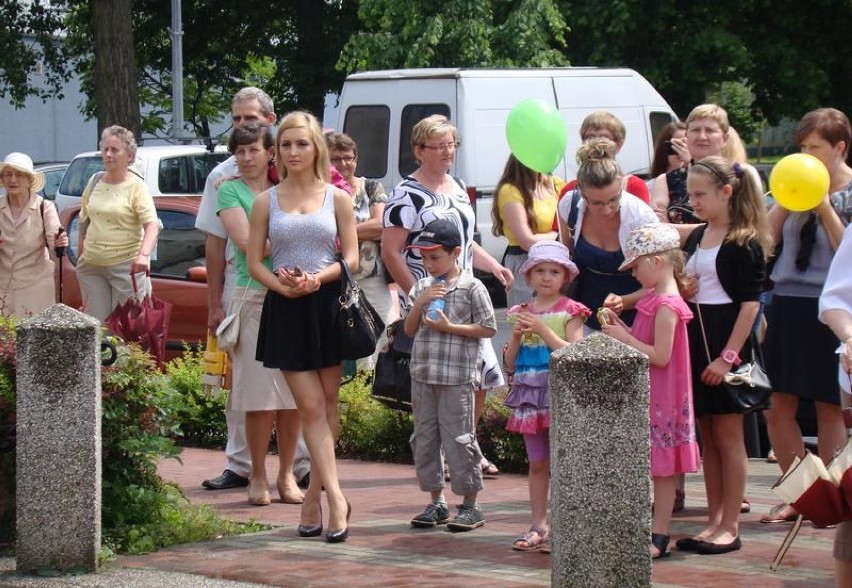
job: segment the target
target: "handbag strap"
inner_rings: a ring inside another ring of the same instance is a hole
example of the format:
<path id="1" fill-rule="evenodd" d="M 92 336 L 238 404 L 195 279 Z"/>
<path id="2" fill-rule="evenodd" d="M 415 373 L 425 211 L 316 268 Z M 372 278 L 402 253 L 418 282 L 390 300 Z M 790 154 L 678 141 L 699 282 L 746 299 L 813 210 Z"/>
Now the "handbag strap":
<path id="1" fill-rule="evenodd" d="M 341 254 L 336 255 L 341 268 L 342 295 L 358 288 L 357 283 L 354 279 L 349 268 L 348 264 L 345 259 Z"/>
<path id="2" fill-rule="evenodd" d="M 252 282 L 254 278 L 249 278 L 249 282 L 247 286 L 244 287 L 242 295 L 239 301 L 239 305 L 236 309 L 236 315 L 240 312 L 243 305 L 248 292 L 251 287 Z M 233 314 L 234 299 L 232 298 L 230 302 L 229 307 L 228 314 Z"/>
<path id="3" fill-rule="evenodd" d="M 701 304 L 696 301 L 695 304 L 697 311 L 702 337 L 707 358 L 709 364 L 713 362 L 710 356 L 709 347 L 704 326 L 701 310 Z M 752 363 L 756 362 L 755 349 L 757 346 L 757 342 L 754 338 L 753 331 L 749 336 L 752 340 L 751 351 L 752 359 Z M 697 268 L 698 254 L 700 247 L 700 242 L 696 247 L 694 255 L 696 262 L 696 266 Z"/>

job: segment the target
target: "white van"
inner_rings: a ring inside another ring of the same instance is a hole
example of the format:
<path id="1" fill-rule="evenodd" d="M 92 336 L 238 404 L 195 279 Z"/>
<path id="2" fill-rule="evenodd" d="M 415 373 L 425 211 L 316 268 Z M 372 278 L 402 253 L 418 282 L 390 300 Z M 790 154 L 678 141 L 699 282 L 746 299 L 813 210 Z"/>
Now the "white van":
<path id="1" fill-rule="evenodd" d="M 138 146 L 135 162 L 129 168 L 144 180 L 152 196 L 156 197 L 166 195 L 201 195 L 207 176 L 218 163 L 228 158 L 227 151 L 218 149 L 212 153 L 200 145 L 159 145 L 159 146 Z M 66 170 L 56 195 L 55 203 L 60 213 L 66 208 L 80 203 L 81 196 L 91 176 L 104 169 L 102 158 L 99 151 L 77 154 Z"/>
<path id="2" fill-rule="evenodd" d="M 633 70 L 583 67 L 564 68 L 492 69 L 445 68 L 374 71 L 353 74 L 347 77 L 341 93 L 336 128 L 352 136 L 359 146 L 358 173 L 381 181 L 388 190 L 416 168 L 410 144 L 411 128 L 421 119 L 432 114 L 446 114 L 458 129 L 462 145 L 458 152 L 453 173 L 466 183 L 471 200 L 476 201 L 477 227 L 483 246 L 499 260 L 503 255 L 507 241 L 491 234 L 492 195 L 509 154 L 505 133 L 506 118 L 514 106 L 526 98 L 540 98 L 558 108 L 567 123 L 569 141 L 566 156 L 553 173 L 568 180 L 575 177 L 577 167 L 574 156 L 579 143 L 579 128 L 586 115 L 597 110 L 609 111 L 623 121 L 627 130 L 626 139 L 618 158 L 624 172 L 646 174 L 649 168 L 656 136 L 666 124 L 678 119 L 672 109 L 647 80 Z"/>

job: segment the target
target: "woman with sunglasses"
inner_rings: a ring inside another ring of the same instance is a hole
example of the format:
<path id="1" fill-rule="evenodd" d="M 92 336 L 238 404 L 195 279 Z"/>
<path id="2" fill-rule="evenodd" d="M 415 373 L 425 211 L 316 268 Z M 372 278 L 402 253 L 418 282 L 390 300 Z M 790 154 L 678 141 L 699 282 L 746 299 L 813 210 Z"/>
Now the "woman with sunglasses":
<path id="1" fill-rule="evenodd" d="M 764 346 L 767 372 L 774 389 L 769 410 L 765 411 L 769 438 L 782 472 L 787 470 L 795 457 L 805 455 L 802 433 L 796 417 L 800 399 L 813 401 L 816 409 L 819 454 L 826 463 L 845 442 L 847 436 L 842 414 L 837 380 L 838 356 L 834 353 L 837 342 L 829 328 L 818 320 L 818 300 L 826 280 L 832 259 L 852 214 L 852 170 L 846 161 L 852 137 L 852 128 L 846 114 L 832 108 L 821 108 L 804 115 L 795 136 L 802 152 L 815 156 L 828 168 L 830 179 L 829 192 L 815 210 L 793 213 L 775 203 L 769 214 L 775 241 L 784 243 L 771 275 L 774 286 L 772 303 L 767 308 L 767 328 Z M 797 513 L 790 505 L 779 504 L 760 520 L 765 523 L 777 523 L 795 520 Z"/>
<path id="2" fill-rule="evenodd" d="M 659 222 L 650 206 L 622 188 L 623 173 L 615 159 L 617 145 L 607 138 L 594 138 L 582 144 L 577 152 L 577 161 L 580 165 L 577 174 L 577 189 L 565 195 L 559 204 L 557 217 L 561 239 L 572 251 L 572 257 L 581 271 L 575 282 L 578 291 L 571 297 L 591 309 L 607 307 L 620 316 L 628 325 L 632 323 L 635 311 L 631 310 L 643 293 L 639 282 L 627 271 L 617 271 L 625 260 L 623 250 L 630 231 L 640 226 Z M 601 329 L 597 316 L 594 312 L 587 320 L 586 326 L 591 329 Z"/>

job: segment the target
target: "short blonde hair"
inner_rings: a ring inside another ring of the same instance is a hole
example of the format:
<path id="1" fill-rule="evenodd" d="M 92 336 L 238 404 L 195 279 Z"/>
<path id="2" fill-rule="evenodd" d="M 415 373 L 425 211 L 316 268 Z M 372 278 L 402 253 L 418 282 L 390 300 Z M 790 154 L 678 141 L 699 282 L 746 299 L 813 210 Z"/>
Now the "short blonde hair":
<path id="1" fill-rule="evenodd" d="M 690 124 L 696 120 L 706 118 L 713 119 L 717 121 L 723 133 L 727 134 L 730 127 L 728 115 L 726 111 L 720 106 L 716 104 L 710 103 L 697 106 L 691 111 L 686 120 L 687 130 Z"/>
<path id="2" fill-rule="evenodd" d="M 580 128 L 580 139 L 585 141 L 585 137 L 588 132 L 599 129 L 609 131 L 612 135 L 617 145 L 623 144 L 626 138 L 626 128 L 623 122 L 617 117 L 611 113 L 606 111 L 595 111 L 585 117 Z"/>
<path id="3" fill-rule="evenodd" d="M 105 140 L 110 137 L 117 137 L 124 143 L 126 149 L 130 155 L 130 163 L 134 162 L 137 151 L 137 144 L 133 132 L 119 125 L 113 125 L 103 129 L 99 143 L 99 150 L 102 150 Z"/>
<path id="4" fill-rule="evenodd" d="M 411 137 L 411 145 L 412 149 L 419 146 L 422 147 L 427 140 L 448 133 L 452 133 L 454 140 L 458 142 L 458 132 L 455 126 L 449 120 L 446 116 L 436 114 L 425 118 L 420 121 L 413 127 Z"/>
<path id="5" fill-rule="evenodd" d="M 287 177 L 287 170 L 280 152 L 280 143 L 282 134 L 287 130 L 295 128 L 304 128 L 308 130 L 309 138 L 314 147 L 316 155 L 314 162 L 314 175 L 325 182 L 330 184 L 329 154 L 322 128 L 315 116 L 305 111 L 295 111 L 287 114 L 283 117 L 279 125 L 276 137 L 275 146 L 276 159 L 279 175 L 282 180 Z"/>

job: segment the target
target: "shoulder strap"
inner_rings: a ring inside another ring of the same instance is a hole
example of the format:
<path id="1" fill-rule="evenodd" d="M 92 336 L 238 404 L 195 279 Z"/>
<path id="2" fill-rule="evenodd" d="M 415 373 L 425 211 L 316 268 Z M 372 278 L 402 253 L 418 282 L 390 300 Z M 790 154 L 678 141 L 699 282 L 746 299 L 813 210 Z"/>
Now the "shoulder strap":
<path id="1" fill-rule="evenodd" d="M 94 189 L 105 173 L 106 172 L 100 171 L 102 172 L 96 172 L 90 179 L 81 196 L 81 210 L 83 210 L 87 207 L 90 196 Z"/>
<path id="2" fill-rule="evenodd" d="M 44 238 L 45 246 L 49 248 L 49 244 L 47 238 L 47 231 L 44 213 L 45 207 L 45 200 L 42 196 L 40 198 L 39 208 L 43 226 L 43 234 Z"/>
<path id="3" fill-rule="evenodd" d="M 578 208 L 581 196 L 579 188 L 575 188 L 572 192 L 568 218 L 567 219 L 567 225 L 573 236 L 574 231 L 578 217 L 579 212 Z"/>

